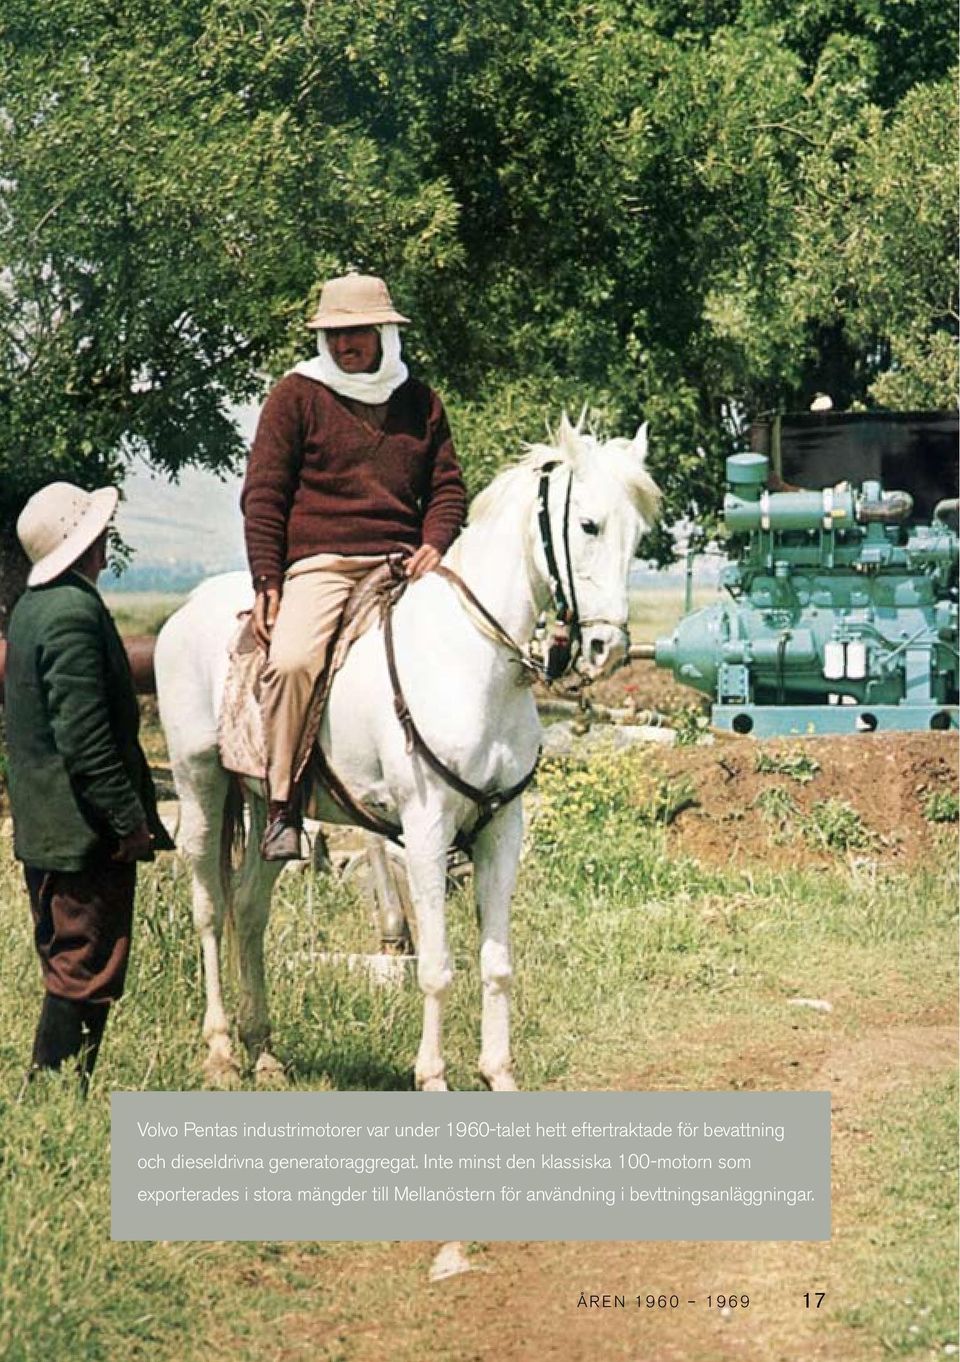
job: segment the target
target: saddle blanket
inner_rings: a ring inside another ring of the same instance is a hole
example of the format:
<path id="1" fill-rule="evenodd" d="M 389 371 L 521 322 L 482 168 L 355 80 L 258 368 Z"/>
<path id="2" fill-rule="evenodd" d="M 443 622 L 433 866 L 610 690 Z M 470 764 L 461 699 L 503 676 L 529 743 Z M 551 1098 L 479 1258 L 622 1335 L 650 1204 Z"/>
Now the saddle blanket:
<path id="1" fill-rule="evenodd" d="M 228 671 L 218 722 L 218 744 L 224 769 L 236 774 L 261 780 L 266 779 L 266 746 L 260 707 L 260 680 L 268 658 L 254 639 L 251 616 L 243 615 L 230 646 Z M 353 644 L 370 626 L 399 589 L 395 566 L 387 561 L 376 568 L 358 583 L 347 600 L 325 671 L 318 680 L 308 709 L 299 746 L 294 776 L 299 780 L 307 764 L 319 730 L 325 704 L 333 680 Z"/>

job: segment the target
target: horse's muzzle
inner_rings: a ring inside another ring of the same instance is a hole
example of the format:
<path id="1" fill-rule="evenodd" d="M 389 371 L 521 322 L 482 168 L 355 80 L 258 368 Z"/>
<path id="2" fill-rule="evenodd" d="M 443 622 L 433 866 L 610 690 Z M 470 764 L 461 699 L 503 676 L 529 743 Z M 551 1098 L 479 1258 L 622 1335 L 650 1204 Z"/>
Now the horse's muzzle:
<path id="1" fill-rule="evenodd" d="M 628 649 L 628 636 L 625 628 L 611 623 L 599 622 L 582 626 L 580 647 L 576 668 L 582 675 L 591 680 L 595 680 L 613 671 L 625 661 Z"/>

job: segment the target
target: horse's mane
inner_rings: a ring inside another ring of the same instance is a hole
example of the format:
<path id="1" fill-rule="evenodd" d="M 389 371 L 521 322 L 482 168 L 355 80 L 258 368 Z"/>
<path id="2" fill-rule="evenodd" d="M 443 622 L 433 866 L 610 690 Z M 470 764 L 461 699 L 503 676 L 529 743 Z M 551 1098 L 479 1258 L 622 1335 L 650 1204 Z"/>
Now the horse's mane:
<path id="1" fill-rule="evenodd" d="M 523 455 L 500 473 L 473 501 L 470 508 L 469 523 L 475 525 L 496 517 L 506 504 L 514 505 L 532 503 L 537 493 L 537 474 L 546 465 L 553 463 L 566 465 L 579 480 L 608 483 L 610 497 L 627 497 L 648 530 L 656 522 L 660 515 L 661 492 L 644 467 L 645 444 L 620 438 L 603 441 L 573 425 L 564 416 L 552 443 L 537 443 L 526 445 Z"/>

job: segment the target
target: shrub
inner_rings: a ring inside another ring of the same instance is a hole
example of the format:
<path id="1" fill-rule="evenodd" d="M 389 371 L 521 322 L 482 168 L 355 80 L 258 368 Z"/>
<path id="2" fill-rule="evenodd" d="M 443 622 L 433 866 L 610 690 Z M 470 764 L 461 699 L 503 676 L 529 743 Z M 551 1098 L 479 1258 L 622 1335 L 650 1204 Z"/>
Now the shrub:
<path id="1" fill-rule="evenodd" d="M 834 797 L 814 803 L 808 816 L 802 820 L 802 832 L 809 843 L 841 851 L 872 846 L 876 841 L 876 836 L 864 825 L 860 814 L 846 801 Z"/>
<path id="2" fill-rule="evenodd" d="M 651 762 L 648 750 L 633 748 L 623 751 L 603 750 L 580 760 L 549 758 L 542 763 L 537 777 L 538 804 L 530 826 L 532 847 L 549 858 L 578 859 L 587 854 L 593 859 L 616 853 L 630 841 L 635 830 L 669 824 L 681 810 L 695 803 L 689 782 L 668 777 Z"/>
<path id="3" fill-rule="evenodd" d="M 681 707 L 672 717 L 671 726 L 676 736 L 676 745 L 698 745 L 710 732 L 710 715 L 696 704 Z"/>
<path id="4" fill-rule="evenodd" d="M 798 806 L 787 790 L 780 786 L 775 786 L 760 793 L 755 800 L 755 805 L 764 820 L 782 827 L 796 820 L 799 813 Z"/>
<path id="5" fill-rule="evenodd" d="M 801 748 L 793 748 L 779 752 L 758 750 L 755 762 L 755 772 L 760 773 L 773 773 L 786 775 L 801 784 L 810 782 L 821 768 L 819 763 L 806 751 Z"/>
<path id="6" fill-rule="evenodd" d="M 938 791 L 929 793 L 924 802 L 923 810 L 925 819 L 932 823 L 943 823 L 956 822 L 960 816 L 960 799 L 954 791 Z"/>

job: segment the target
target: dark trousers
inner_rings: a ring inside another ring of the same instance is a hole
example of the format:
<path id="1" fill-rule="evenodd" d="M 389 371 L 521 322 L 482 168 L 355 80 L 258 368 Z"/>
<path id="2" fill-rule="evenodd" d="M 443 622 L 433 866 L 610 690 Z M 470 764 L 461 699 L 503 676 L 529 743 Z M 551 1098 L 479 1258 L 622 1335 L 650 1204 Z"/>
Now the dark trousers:
<path id="1" fill-rule="evenodd" d="M 54 997 L 77 1003 L 104 1004 L 121 998 L 129 955 L 137 866 L 113 862 L 105 855 L 92 861 L 89 866 L 77 872 L 53 871 L 25 865 L 24 870 L 35 930 L 35 942 L 47 992 Z"/>

